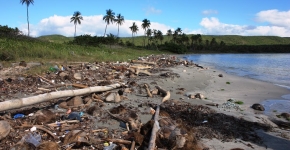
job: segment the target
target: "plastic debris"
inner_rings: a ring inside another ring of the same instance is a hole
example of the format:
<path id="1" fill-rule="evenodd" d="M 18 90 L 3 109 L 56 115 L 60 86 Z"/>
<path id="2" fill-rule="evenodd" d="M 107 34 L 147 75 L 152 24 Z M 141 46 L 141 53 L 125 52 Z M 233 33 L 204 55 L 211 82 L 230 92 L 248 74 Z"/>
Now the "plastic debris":
<path id="1" fill-rule="evenodd" d="M 113 150 L 117 145 L 111 142 L 110 141 L 110 145 L 109 146 L 105 146 L 103 150 Z M 105 144 L 104 143 L 104 145 L 105 145 Z"/>
<path id="2" fill-rule="evenodd" d="M 40 144 L 41 140 L 41 135 L 34 133 L 35 134 L 29 133 L 27 134 L 23 137 L 25 141 L 26 142 L 30 143 L 34 145 L 36 147 Z"/>
<path id="3" fill-rule="evenodd" d="M 20 118 L 24 118 L 26 116 L 23 114 L 16 114 L 16 116 L 15 114 L 13 118 L 16 119 Z"/>
<path id="4" fill-rule="evenodd" d="M 32 132 L 36 131 L 37 128 L 34 126 L 29 130 Z"/>

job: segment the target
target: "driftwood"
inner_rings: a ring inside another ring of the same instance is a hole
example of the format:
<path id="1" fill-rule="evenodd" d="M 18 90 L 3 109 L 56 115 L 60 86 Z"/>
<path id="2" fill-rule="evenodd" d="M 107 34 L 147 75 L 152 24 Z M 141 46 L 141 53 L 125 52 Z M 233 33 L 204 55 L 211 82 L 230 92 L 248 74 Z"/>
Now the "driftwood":
<path id="1" fill-rule="evenodd" d="M 164 98 L 163 96 L 162 103 L 170 99 L 170 92 L 168 91 L 166 91 L 159 86 L 156 86 L 156 87 L 161 94 L 162 92 L 162 94 L 166 96 Z"/>
<path id="2" fill-rule="evenodd" d="M 52 132 L 45 128 L 40 125 L 23 125 L 21 126 L 17 126 L 14 128 L 27 128 L 36 127 L 36 129 L 39 129 L 46 132 L 50 135 L 55 139 L 57 139 L 57 138 Z"/>
<path id="3" fill-rule="evenodd" d="M 138 75 L 140 74 L 138 73 L 142 73 L 147 75 L 150 76 L 151 74 L 149 71 L 145 70 L 136 69 L 136 70 L 135 74 Z"/>
<path id="4" fill-rule="evenodd" d="M 149 88 L 147 84 L 144 84 L 144 87 L 147 93 L 148 97 L 152 97 L 151 90 L 150 92 Z"/>
<path id="5" fill-rule="evenodd" d="M 2 102 L 0 102 L 0 111 L 4 111 L 6 110 L 20 108 L 22 107 L 31 105 L 47 101 L 54 99 L 65 97 L 68 97 L 82 95 L 90 93 L 107 91 L 110 90 L 117 88 L 121 86 L 121 84 L 117 83 L 118 84 L 114 84 L 106 86 L 99 86 L 84 88 L 85 89 L 69 90 L 53 92 L 42 94 L 35 96 L 25 98 L 21 98 L 17 99 L 9 100 Z"/>
<path id="6" fill-rule="evenodd" d="M 43 81 L 44 80 L 50 83 L 50 84 L 54 84 L 54 83 L 47 79 L 39 75 L 36 76 L 40 77 Z"/>
<path id="7" fill-rule="evenodd" d="M 153 67 L 149 66 L 130 66 L 130 68 L 139 69 L 151 69 Z"/>
<path id="8" fill-rule="evenodd" d="M 160 106 L 158 105 L 155 113 L 154 120 L 154 124 L 152 130 L 150 139 L 149 144 L 148 150 L 154 150 L 155 147 L 156 135 L 159 128 L 159 122 L 158 124 L 159 116 Z"/>
<path id="9" fill-rule="evenodd" d="M 154 62 L 149 62 L 136 60 L 132 60 L 131 62 L 133 63 L 137 63 L 144 64 L 156 65 L 156 63 Z"/>

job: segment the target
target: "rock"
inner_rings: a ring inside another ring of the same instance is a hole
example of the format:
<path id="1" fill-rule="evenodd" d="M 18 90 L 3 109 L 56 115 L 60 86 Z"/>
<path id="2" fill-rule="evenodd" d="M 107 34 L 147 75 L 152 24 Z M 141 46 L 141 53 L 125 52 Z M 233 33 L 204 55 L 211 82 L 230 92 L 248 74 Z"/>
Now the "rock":
<path id="1" fill-rule="evenodd" d="M 189 97 L 189 98 L 194 99 L 196 98 L 195 95 L 191 94 Z"/>
<path id="2" fill-rule="evenodd" d="M 117 93 L 110 93 L 105 99 L 106 102 L 116 102 L 116 103 L 121 101 L 120 95 Z"/>
<path id="3" fill-rule="evenodd" d="M 0 122 L 0 141 L 3 139 L 10 133 L 11 127 L 9 123 L 9 122 L 2 120 Z"/>
<path id="4" fill-rule="evenodd" d="M 42 142 L 38 147 L 38 150 L 59 150 L 60 148 L 60 147 L 56 142 L 48 141 L 44 141 L 46 142 Z"/>
<path id="5" fill-rule="evenodd" d="M 71 99 L 67 101 L 67 105 L 70 106 L 79 106 L 83 104 L 84 104 L 82 98 L 80 96 L 76 96 Z"/>
<path id="6" fill-rule="evenodd" d="M 252 107 L 253 109 L 261 111 L 264 111 L 265 109 L 263 105 L 256 103 L 257 104 L 253 104 Z"/>
<path id="7" fill-rule="evenodd" d="M 60 77 L 64 78 L 68 76 L 68 73 L 66 72 L 60 72 L 59 75 Z"/>
<path id="8" fill-rule="evenodd" d="M 26 67 L 27 65 L 28 64 L 24 61 L 20 61 L 19 66 Z"/>
<path id="9" fill-rule="evenodd" d="M 76 80 L 81 80 L 82 79 L 82 75 L 80 73 L 76 73 L 75 72 L 74 77 Z"/>
<path id="10" fill-rule="evenodd" d="M 220 74 L 217 76 L 222 77 L 223 77 L 223 74 Z"/>
<path id="11" fill-rule="evenodd" d="M 35 116 L 36 123 L 38 124 L 42 124 L 51 123 L 55 121 L 56 117 L 56 116 L 52 111 L 44 109 L 40 110 L 39 110 L 35 113 L 34 117 Z"/>
<path id="12" fill-rule="evenodd" d="M 286 120 L 290 120 L 290 114 L 288 113 L 281 113 L 281 116 L 285 118 Z"/>
<path id="13" fill-rule="evenodd" d="M 195 96 L 195 97 L 200 99 L 204 99 L 204 95 L 200 94 L 202 93 L 197 93 Z"/>

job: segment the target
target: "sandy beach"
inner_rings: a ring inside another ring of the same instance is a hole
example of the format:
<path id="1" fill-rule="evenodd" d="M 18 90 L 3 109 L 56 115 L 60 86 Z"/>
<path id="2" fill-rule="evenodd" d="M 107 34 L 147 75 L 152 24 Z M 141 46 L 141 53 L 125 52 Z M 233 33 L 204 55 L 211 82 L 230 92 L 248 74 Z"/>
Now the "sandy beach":
<path id="1" fill-rule="evenodd" d="M 264 142 L 263 146 L 252 143 L 251 144 L 254 148 L 248 146 L 241 142 L 224 142 L 214 139 L 203 139 L 204 144 L 208 146 L 209 149 L 218 150 L 235 148 L 250 149 L 271 149 L 275 150 L 290 149 L 290 140 L 281 137 L 281 133 L 290 135 L 289 130 L 284 130 L 278 129 L 276 125 L 271 122 L 262 112 L 252 109 L 251 106 L 255 103 L 260 103 L 265 100 L 270 99 L 281 99 L 282 95 L 290 94 L 289 90 L 272 84 L 247 78 L 231 75 L 221 71 L 203 66 L 207 69 L 201 69 L 197 67 L 186 67 L 181 65 L 170 69 L 174 72 L 179 74 L 181 78 L 176 78 L 173 80 L 164 80 L 159 83 L 162 87 L 172 90 L 172 97 L 170 98 L 188 102 L 194 104 L 204 105 L 208 103 L 223 104 L 229 99 L 239 100 L 245 103 L 240 106 L 243 111 L 227 110 L 215 107 L 210 107 L 219 113 L 223 113 L 227 115 L 231 115 L 240 118 L 253 122 L 259 122 L 271 125 L 271 126 L 275 127 L 273 132 L 266 132 L 259 130 L 258 133 L 262 138 Z M 176 94 L 178 86 L 186 89 L 185 94 L 189 94 L 201 93 L 207 98 L 202 100 L 198 99 L 191 99 L 183 95 Z M 218 77 L 221 73 L 224 77 Z"/>
<path id="2" fill-rule="evenodd" d="M 86 132 L 91 132 L 87 129 L 102 129 L 107 128 L 110 132 L 111 138 L 125 138 L 124 133 L 128 134 L 126 130 L 126 126 L 119 120 L 113 117 L 107 116 L 105 111 L 115 109 L 122 105 L 122 110 L 123 116 L 127 113 L 133 112 L 137 114 L 141 123 L 145 126 L 152 118 L 152 114 L 149 113 L 151 109 L 160 104 L 161 114 L 159 122 L 161 128 L 159 136 L 164 137 L 166 131 L 179 128 L 186 130 L 181 134 L 187 138 L 187 144 L 197 144 L 195 149 L 220 150 L 242 149 L 247 150 L 262 150 L 266 149 L 275 150 L 290 150 L 290 130 L 280 127 L 271 120 L 277 120 L 289 125 L 289 121 L 283 118 L 279 118 L 274 115 L 270 118 L 261 111 L 254 110 L 251 106 L 256 103 L 260 103 L 268 99 L 282 99 L 281 96 L 290 93 L 287 89 L 269 83 L 241 77 L 228 74 L 222 71 L 207 66 L 185 65 L 187 62 L 171 67 L 162 67 L 150 70 L 151 74 L 149 76 L 141 75 L 136 78 L 128 79 L 126 84 L 129 91 L 125 92 L 125 87 L 110 91 L 118 93 L 120 90 L 124 92 L 124 98 L 118 103 L 107 102 L 101 103 L 93 103 L 90 105 L 93 111 L 89 113 L 90 108 L 84 109 L 79 107 L 74 111 L 84 111 L 87 120 L 81 123 L 81 126 L 90 126 L 85 129 Z M 158 86 L 165 90 L 170 92 L 170 99 L 161 104 L 162 97 L 159 95 L 153 95 L 153 97 L 149 97 L 143 87 L 144 83 L 148 85 L 151 92 Z M 54 112 L 55 104 L 59 102 L 54 100 L 50 109 Z M 227 107 L 229 98 L 233 101 L 230 107 Z M 232 105 L 235 101 L 240 101 L 244 103 L 240 105 L 238 104 Z M 57 109 L 58 113 L 62 110 L 64 114 L 66 109 Z M 193 97 L 193 95 L 198 95 L 202 98 Z M 174 61 L 166 62 L 162 64 L 170 63 L 174 63 Z M 101 110 L 96 106 L 102 105 Z M 157 145 L 163 143 L 156 141 Z M 99 92 L 99 96 L 105 95 Z M 148 139 L 144 135 L 144 141 Z"/>

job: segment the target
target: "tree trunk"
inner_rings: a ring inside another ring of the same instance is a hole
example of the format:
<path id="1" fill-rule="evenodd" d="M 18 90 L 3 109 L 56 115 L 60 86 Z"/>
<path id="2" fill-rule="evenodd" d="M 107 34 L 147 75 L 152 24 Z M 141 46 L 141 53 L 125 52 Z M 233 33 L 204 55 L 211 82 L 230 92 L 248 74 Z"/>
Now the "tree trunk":
<path id="1" fill-rule="evenodd" d="M 76 37 L 76 23 L 75 26 L 75 32 L 74 37 Z"/>
<path id="2" fill-rule="evenodd" d="M 3 111 L 11 109 L 15 109 L 43 102 L 59 98 L 75 96 L 82 95 L 95 92 L 101 92 L 111 90 L 119 87 L 123 84 L 116 83 L 118 84 L 114 84 L 106 86 L 99 86 L 84 88 L 85 89 L 69 90 L 53 92 L 48 93 L 30 97 L 25 98 L 21 98 L 17 99 L 9 100 L 2 102 L 0 102 L 0 112 Z"/>
<path id="3" fill-rule="evenodd" d="M 118 38 L 119 36 L 119 23 L 118 25 Z"/>
<path id="4" fill-rule="evenodd" d="M 28 29 L 28 37 L 30 34 L 29 23 L 29 19 L 28 8 L 28 4 L 27 7 L 27 17 Z"/>
<path id="5" fill-rule="evenodd" d="M 106 24 L 106 26 L 104 36 L 105 38 L 107 26 L 109 24 Z"/>

